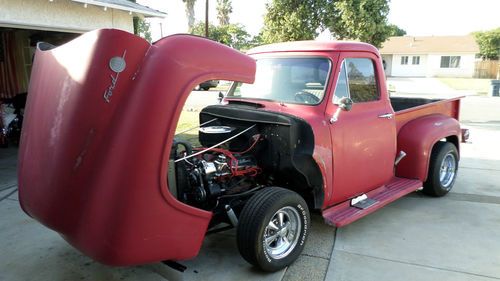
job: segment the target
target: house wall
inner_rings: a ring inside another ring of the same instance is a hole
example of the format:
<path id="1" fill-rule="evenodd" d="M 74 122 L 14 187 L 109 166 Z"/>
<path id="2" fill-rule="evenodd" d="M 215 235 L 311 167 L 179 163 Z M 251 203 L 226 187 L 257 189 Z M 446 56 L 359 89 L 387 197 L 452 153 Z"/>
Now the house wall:
<path id="1" fill-rule="evenodd" d="M 474 54 L 447 53 L 449 54 L 431 54 L 428 56 L 427 75 L 429 77 L 473 77 L 474 73 L 475 63 L 476 59 Z M 440 68 L 441 60 L 441 56 L 460 56 L 460 63 L 458 68 Z"/>
<path id="2" fill-rule="evenodd" d="M 391 76 L 412 77 L 422 77 L 426 76 L 427 55 L 417 54 L 407 54 L 401 55 L 393 55 L 391 71 Z M 420 62 L 417 66 L 412 64 L 412 56 L 420 56 Z M 408 56 L 408 65 L 401 65 L 401 56 Z"/>
<path id="3" fill-rule="evenodd" d="M 447 53 L 445 54 L 403 54 L 399 55 L 399 54 L 392 55 L 392 63 L 391 67 L 386 67 L 386 73 L 388 76 L 405 77 L 473 77 L 475 66 L 475 54 L 465 53 Z M 441 68 L 441 56 L 461 56 L 459 68 Z M 412 56 L 420 56 L 420 65 L 412 65 Z M 401 65 L 401 56 L 408 56 L 408 65 Z M 381 57 L 390 57 L 390 55 L 385 54 Z"/>
<path id="4" fill-rule="evenodd" d="M 84 32 L 101 28 L 112 28 L 121 29 L 129 32 L 133 32 L 133 16 L 127 12 L 108 8 L 106 12 L 102 7 L 90 5 L 85 8 L 83 4 L 76 3 L 68 0 L 55 0 L 51 2 L 47 0 L 0 0 L 0 26 L 29 29 L 59 31 L 70 32 Z"/>

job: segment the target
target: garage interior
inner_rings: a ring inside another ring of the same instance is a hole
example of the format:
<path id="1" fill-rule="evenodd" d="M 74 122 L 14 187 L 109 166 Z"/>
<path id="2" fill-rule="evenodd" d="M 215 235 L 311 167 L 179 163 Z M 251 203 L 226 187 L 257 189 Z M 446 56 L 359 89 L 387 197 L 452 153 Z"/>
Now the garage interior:
<path id="1" fill-rule="evenodd" d="M 29 29 L 7 28 L 0 27 L 0 97 L 2 100 L 7 99 L 11 99 L 18 94 L 27 92 L 33 59 L 37 42 L 46 42 L 57 46 L 65 43 L 73 39 L 79 35 L 78 33 L 72 33 Z"/>
<path id="2" fill-rule="evenodd" d="M 22 118 L 22 112 L 25 106 L 33 59 L 38 42 L 46 42 L 56 46 L 63 44 L 73 39 L 80 34 L 74 33 L 29 29 L 24 29 L 5 27 L 0 27 L 0 127 L 0 147 L 8 147 L 10 143 L 18 144 L 18 140 L 8 140 L 7 133 L 9 124 L 16 118 Z"/>

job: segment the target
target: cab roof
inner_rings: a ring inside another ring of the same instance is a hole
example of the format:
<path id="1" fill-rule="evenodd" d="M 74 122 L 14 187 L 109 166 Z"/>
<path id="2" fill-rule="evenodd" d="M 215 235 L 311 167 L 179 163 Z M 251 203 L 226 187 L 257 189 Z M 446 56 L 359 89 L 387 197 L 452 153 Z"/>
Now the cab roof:
<path id="1" fill-rule="evenodd" d="M 375 54 L 379 56 L 378 50 L 373 46 L 369 44 L 360 42 L 346 41 L 299 41 L 278 43 L 260 46 L 249 50 L 247 54 L 251 55 L 254 54 L 270 53 L 279 52 L 301 52 L 330 51 L 357 51 L 370 52 Z"/>

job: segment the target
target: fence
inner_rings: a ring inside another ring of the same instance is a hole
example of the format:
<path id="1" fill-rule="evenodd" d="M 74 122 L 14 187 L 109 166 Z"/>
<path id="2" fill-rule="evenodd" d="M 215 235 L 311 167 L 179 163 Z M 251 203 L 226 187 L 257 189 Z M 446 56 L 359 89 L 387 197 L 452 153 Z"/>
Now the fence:
<path id="1" fill-rule="evenodd" d="M 475 64 L 475 69 L 474 78 L 483 78 L 500 79 L 500 61 L 498 60 L 486 60 L 484 61 L 477 61 Z"/>

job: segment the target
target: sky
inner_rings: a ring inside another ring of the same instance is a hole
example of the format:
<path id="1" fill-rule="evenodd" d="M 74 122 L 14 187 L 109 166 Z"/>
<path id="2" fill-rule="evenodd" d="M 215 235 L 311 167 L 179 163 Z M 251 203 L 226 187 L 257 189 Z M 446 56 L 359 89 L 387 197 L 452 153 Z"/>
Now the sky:
<path id="1" fill-rule="evenodd" d="M 500 27 L 500 0 L 407 0 L 391 0 L 390 5 L 390 11 L 387 22 L 397 25 L 406 31 L 408 36 L 423 36 L 464 35 L 474 31 L 487 30 Z M 139 3 L 167 13 L 167 17 L 162 20 L 152 18 L 151 23 L 154 41 L 161 38 L 160 25 L 164 36 L 177 33 L 187 33 L 187 20 L 185 15 L 184 4 L 182 0 L 138 0 Z M 250 34 L 256 35 L 262 27 L 266 10 L 265 4 L 271 0 L 232 0 L 233 12 L 230 18 L 231 23 L 242 23 Z M 195 7 L 195 13 L 196 21 L 204 21 L 205 11 L 205 0 L 197 0 Z M 209 21 L 217 24 L 216 13 L 216 0 L 209 0 Z"/>

